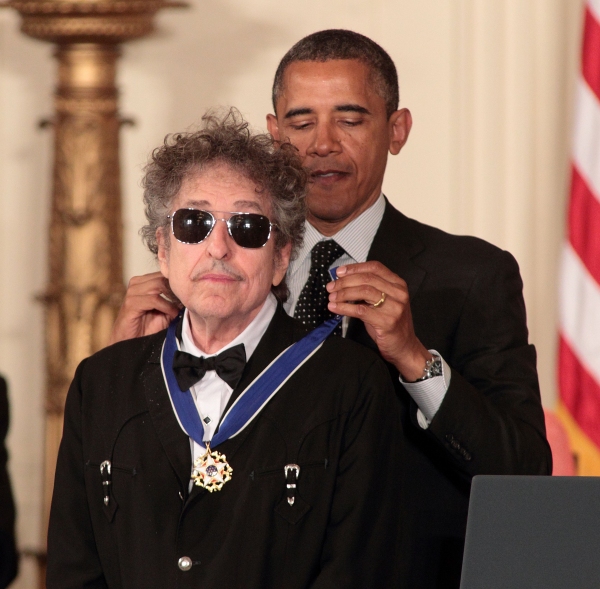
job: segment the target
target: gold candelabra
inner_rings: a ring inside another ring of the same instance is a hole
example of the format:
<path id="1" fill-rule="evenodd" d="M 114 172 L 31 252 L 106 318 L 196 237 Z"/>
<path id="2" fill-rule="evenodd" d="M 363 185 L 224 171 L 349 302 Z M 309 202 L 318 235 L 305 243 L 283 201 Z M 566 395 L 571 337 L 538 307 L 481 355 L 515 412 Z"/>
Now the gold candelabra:
<path id="1" fill-rule="evenodd" d="M 76 367 L 81 360 L 106 345 L 124 291 L 122 271 L 122 230 L 119 159 L 119 128 L 123 122 L 118 113 L 118 92 L 115 82 L 120 43 L 152 33 L 154 15 L 162 8 L 185 6 L 185 3 L 165 0 L 9 0 L 0 5 L 16 9 L 22 17 L 21 31 L 28 36 L 55 44 L 58 63 L 58 81 L 54 95 L 55 113 L 51 121 L 54 131 L 54 156 L 51 218 L 49 232 L 49 283 L 46 291 L 40 298 L 46 306 L 46 368 L 47 372 L 45 473 L 44 488 L 44 530 L 47 523 L 58 446 L 61 438 L 65 397 Z"/>

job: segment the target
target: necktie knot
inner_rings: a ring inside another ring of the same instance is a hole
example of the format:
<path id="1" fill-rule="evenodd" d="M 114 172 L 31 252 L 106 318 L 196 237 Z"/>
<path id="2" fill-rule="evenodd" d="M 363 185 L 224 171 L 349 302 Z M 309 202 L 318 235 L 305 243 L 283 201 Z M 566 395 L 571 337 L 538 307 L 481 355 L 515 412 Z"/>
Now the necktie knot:
<path id="1" fill-rule="evenodd" d="M 198 357 L 182 351 L 176 351 L 174 355 L 173 368 L 179 387 L 182 391 L 186 391 L 202 379 L 208 371 L 214 370 L 221 379 L 234 390 L 241 378 L 246 362 L 246 357 L 244 343 L 225 350 L 216 356 L 204 357 Z"/>
<path id="2" fill-rule="evenodd" d="M 325 240 L 317 243 L 311 250 L 311 272 L 315 266 L 320 271 L 325 271 L 325 275 L 327 276 L 327 272 L 332 263 L 346 252 L 339 244 L 333 240 Z"/>
<path id="3" fill-rule="evenodd" d="M 311 250 L 311 265 L 308 279 L 301 292 L 294 311 L 294 317 L 300 320 L 309 328 L 314 328 L 334 315 L 327 308 L 329 298 L 326 285 L 331 279 L 328 271 L 333 262 L 342 256 L 345 252 L 343 248 L 333 240 L 325 240 L 317 243 Z"/>

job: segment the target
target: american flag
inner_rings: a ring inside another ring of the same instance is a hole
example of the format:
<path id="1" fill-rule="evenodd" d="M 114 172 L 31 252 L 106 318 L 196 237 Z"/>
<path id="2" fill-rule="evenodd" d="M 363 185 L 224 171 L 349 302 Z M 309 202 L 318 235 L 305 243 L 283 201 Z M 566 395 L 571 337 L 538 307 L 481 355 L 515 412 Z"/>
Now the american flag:
<path id="1" fill-rule="evenodd" d="M 559 380 L 560 401 L 559 414 L 566 426 L 577 460 L 579 475 L 600 475 L 600 0 L 588 0 L 585 9 L 581 68 L 576 90 L 576 99 L 567 236 L 563 253 L 560 298 Z"/>

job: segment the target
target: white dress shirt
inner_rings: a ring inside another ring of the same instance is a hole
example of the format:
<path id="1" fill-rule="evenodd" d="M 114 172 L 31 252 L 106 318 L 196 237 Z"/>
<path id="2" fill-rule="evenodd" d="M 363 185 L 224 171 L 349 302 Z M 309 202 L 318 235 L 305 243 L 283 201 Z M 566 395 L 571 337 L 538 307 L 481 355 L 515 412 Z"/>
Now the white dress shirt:
<path id="1" fill-rule="evenodd" d="M 225 408 L 234 390 L 212 370 L 206 372 L 203 378 L 190 389 L 204 427 L 204 442 L 211 440 Z M 181 350 L 195 356 L 213 357 L 226 350 L 243 342 L 245 348 L 246 360 L 250 358 L 267 328 L 276 310 L 277 302 L 273 294 L 269 293 L 268 297 L 257 315 L 244 331 L 233 340 L 215 353 L 207 355 L 195 345 L 192 335 L 188 310 L 186 309 L 183 317 Z M 206 451 L 190 438 L 192 446 L 192 463 L 199 457 L 204 455 Z"/>
<path id="2" fill-rule="evenodd" d="M 385 211 L 385 198 L 381 193 L 376 202 L 369 208 L 334 235 L 329 237 L 323 235 L 307 221 L 303 246 L 299 250 L 297 257 L 290 264 L 286 277 L 290 292 L 290 296 L 284 307 L 287 313 L 292 316 L 299 296 L 309 276 L 311 261 L 311 251 L 315 244 L 322 240 L 333 239 L 345 250 L 344 254 L 332 263 L 331 267 L 367 261 L 367 257 L 373 240 L 381 222 Z M 418 421 L 421 427 L 427 428 L 441 404 L 450 384 L 451 370 L 442 357 L 442 375 L 415 383 L 406 383 L 400 378 L 403 385 L 419 407 L 417 414 Z M 345 316 L 342 325 L 342 334 L 346 335 L 349 318 Z M 440 356 L 435 350 L 428 350 L 433 354 Z"/>

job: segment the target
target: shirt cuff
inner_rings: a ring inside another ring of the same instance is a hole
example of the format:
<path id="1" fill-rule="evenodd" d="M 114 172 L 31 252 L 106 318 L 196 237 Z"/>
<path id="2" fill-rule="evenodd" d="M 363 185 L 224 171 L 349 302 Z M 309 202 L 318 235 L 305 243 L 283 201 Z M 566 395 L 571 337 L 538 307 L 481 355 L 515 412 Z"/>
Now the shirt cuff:
<path id="1" fill-rule="evenodd" d="M 401 383 L 416 403 L 418 407 L 417 416 L 418 423 L 423 429 L 427 429 L 431 421 L 437 412 L 442 402 L 449 387 L 451 378 L 451 369 L 442 357 L 436 350 L 431 349 L 427 350 L 432 354 L 440 357 L 442 361 L 442 375 L 436 376 L 422 381 L 410 383 L 403 380 L 400 375 L 399 379 Z"/>

